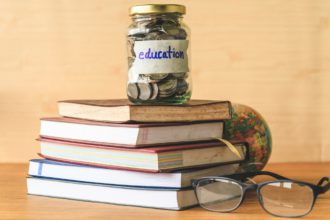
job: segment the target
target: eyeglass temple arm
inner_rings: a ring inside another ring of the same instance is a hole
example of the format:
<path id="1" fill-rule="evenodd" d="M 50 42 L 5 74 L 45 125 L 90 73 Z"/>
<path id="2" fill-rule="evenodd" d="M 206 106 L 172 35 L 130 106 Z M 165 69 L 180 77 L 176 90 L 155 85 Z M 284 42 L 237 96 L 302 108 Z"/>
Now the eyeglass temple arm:
<path id="1" fill-rule="evenodd" d="M 230 175 L 226 176 L 234 179 L 244 179 L 250 177 L 252 177 L 260 175 L 266 175 L 271 176 L 277 179 L 282 180 L 290 180 L 290 179 L 285 177 L 269 171 L 257 171 L 255 172 L 240 173 L 236 174 L 235 174 Z"/>
<path id="2" fill-rule="evenodd" d="M 330 181 L 329 177 L 324 177 L 321 179 L 320 180 L 317 185 L 318 186 L 320 187 L 320 193 L 324 193 L 328 191 L 330 188 Z M 323 187 L 322 185 L 326 182 L 327 182 Z"/>

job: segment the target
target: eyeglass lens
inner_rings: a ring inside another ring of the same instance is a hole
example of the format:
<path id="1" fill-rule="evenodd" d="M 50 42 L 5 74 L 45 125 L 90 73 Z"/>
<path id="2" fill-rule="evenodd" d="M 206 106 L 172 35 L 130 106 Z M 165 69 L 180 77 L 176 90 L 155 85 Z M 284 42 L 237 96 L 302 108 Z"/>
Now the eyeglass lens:
<path id="1" fill-rule="evenodd" d="M 313 190 L 307 185 L 288 181 L 286 182 L 273 182 L 262 186 L 259 191 L 261 200 L 263 206 L 268 212 L 278 216 L 289 217 L 296 217 L 304 215 L 308 213 L 312 209 L 314 198 Z"/>
<path id="2" fill-rule="evenodd" d="M 227 212 L 231 211 L 237 208 L 242 200 L 243 194 L 243 190 L 241 186 L 237 183 L 233 181 L 222 179 L 218 180 L 203 180 L 199 182 L 196 188 L 196 192 L 200 205 L 204 208 L 212 211 Z"/>

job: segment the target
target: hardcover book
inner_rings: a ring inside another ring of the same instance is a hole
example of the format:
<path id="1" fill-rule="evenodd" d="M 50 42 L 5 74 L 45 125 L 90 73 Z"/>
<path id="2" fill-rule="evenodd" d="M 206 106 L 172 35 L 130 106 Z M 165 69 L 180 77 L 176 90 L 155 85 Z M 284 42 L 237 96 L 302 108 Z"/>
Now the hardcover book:
<path id="1" fill-rule="evenodd" d="M 40 138 L 41 156 L 47 159 L 51 159 L 60 161 L 101 167 L 156 172 L 167 172 L 182 169 L 196 167 L 204 167 L 212 165 L 235 163 L 240 162 L 246 159 L 248 148 L 246 143 L 239 142 L 233 143 L 236 149 L 239 153 L 241 157 L 232 152 L 229 148 L 219 141 L 208 141 L 185 144 L 175 144 L 159 147 L 137 148 L 121 148 L 108 146 L 83 143 L 78 143 L 56 140 L 45 138 Z"/>
<path id="2" fill-rule="evenodd" d="M 77 142 L 98 143 L 103 145 L 107 145 L 127 147 L 139 147 L 149 145 L 154 145 L 181 142 L 188 142 L 204 140 L 210 140 L 216 138 L 222 138 L 223 128 L 223 122 L 187 122 L 165 123 L 126 123 L 120 124 L 105 122 L 100 122 L 69 118 L 45 118 L 41 120 L 40 136 L 55 139 L 67 140 Z"/>
<path id="3" fill-rule="evenodd" d="M 238 168 L 238 164 L 231 164 L 205 168 L 197 168 L 178 171 L 167 173 L 157 173 L 139 172 L 126 170 L 110 169 L 74 164 L 60 162 L 42 159 L 30 160 L 29 167 L 29 175 L 37 177 L 60 179 L 93 183 L 101 183 L 108 184 L 132 186 L 155 187 L 178 188 L 183 188 L 190 187 L 192 179 L 205 176 L 215 176 L 232 174 L 236 172 Z"/>
<path id="4" fill-rule="evenodd" d="M 61 198 L 97 202 L 110 203 L 114 204 L 147 207 L 154 208 L 175 210 L 179 210 L 191 207 L 197 205 L 197 201 L 193 189 L 177 189 L 159 188 L 137 187 L 133 187 L 114 185 L 90 183 L 43 178 L 33 177 L 27 177 L 27 188 L 28 194 Z"/>
<path id="5" fill-rule="evenodd" d="M 114 122 L 125 122 L 129 121 L 142 122 L 169 122 L 192 121 L 222 120 L 231 118 L 231 105 L 229 101 L 192 100 L 186 104 L 180 105 L 135 105 L 131 103 L 126 99 L 114 99 L 112 100 L 70 100 L 60 101 L 58 104 L 60 115 L 68 117 L 92 120 Z"/>

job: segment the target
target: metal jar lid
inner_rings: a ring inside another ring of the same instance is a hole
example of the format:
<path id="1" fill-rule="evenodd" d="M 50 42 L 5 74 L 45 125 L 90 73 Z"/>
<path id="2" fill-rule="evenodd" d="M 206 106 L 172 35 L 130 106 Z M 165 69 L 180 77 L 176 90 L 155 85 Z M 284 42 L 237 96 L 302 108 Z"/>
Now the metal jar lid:
<path id="1" fill-rule="evenodd" d="M 132 6 L 129 11 L 130 16 L 148 14 L 153 14 L 172 13 L 184 14 L 186 13 L 186 9 L 184 5 L 170 4 L 147 4 L 145 5 L 140 5 Z"/>

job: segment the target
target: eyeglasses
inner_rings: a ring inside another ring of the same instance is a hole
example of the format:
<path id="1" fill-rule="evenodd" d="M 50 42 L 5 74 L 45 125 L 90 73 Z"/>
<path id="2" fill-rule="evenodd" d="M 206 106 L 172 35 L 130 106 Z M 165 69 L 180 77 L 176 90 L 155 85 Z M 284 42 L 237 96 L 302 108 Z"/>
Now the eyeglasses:
<path id="1" fill-rule="evenodd" d="M 319 181 L 317 185 L 300 181 L 292 180 L 274 173 L 266 171 L 260 171 L 258 172 L 252 172 L 216 177 L 205 177 L 192 180 L 192 184 L 198 201 L 201 207 L 211 211 L 222 212 L 229 212 L 233 211 L 239 207 L 244 199 L 247 191 L 252 190 L 256 190 L 259 201 L 263 209 L 267 212 L 275 216 L 282 217 L 300 217 L 308 214 L 312 209 L 318 195 L 324 193 L 330 189 L 330 181 L 328 177 L 324 177 Z M 278 180 L 264 182 L 256 184 L 250 184 L 243 181 L 258 175 L 267 175 L 275 178 Z"/>

